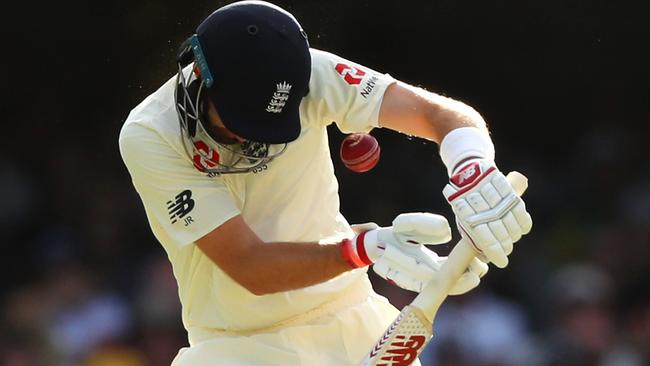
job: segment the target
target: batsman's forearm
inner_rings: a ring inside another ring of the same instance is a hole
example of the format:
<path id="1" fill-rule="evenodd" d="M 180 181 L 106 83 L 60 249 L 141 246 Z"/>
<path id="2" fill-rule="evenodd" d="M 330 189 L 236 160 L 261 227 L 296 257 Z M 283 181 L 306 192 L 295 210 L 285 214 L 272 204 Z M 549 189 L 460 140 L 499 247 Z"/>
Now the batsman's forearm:
<path id="1" fill-rule="evenodd" d="M 452 130 L 463 127 L 474 127 L 487 130 L 486 123 L 482 116 L 472 107 L 460 101 L 413 86 L 398 82 L 389 87 L 385 93 L 380 110 L 379 120 L 380 126 L 392 129 L 403 133 L 428 139 L 440 143 L 445 136 Z"/>
<path id="2" fill-rule="evenodd" d="M 440 142 L 452 130 L 463 127 L 474 127 L 487 130 L 486 122 L 480 114 L 472 107 L 460 101 L 441 95 L 421 90 L 422 95 L 430 104 L 431 108 L 428 109 L 426 115 L 426 123 L 431 124 L 436 137 L 435 141 Z"/>
<path id="3" fill-rule="evenodd" d="M 266 243 L 252 247 L 240 254 L 239 260 L 222 269 L 241 285 L 256 295 L 262 295 L 302 288 L 324 282 L 351 269 L 341 256 L 339 247 L 335 245 L 321 245 L 317 243 L 296 243 L 275 242 Z"/>

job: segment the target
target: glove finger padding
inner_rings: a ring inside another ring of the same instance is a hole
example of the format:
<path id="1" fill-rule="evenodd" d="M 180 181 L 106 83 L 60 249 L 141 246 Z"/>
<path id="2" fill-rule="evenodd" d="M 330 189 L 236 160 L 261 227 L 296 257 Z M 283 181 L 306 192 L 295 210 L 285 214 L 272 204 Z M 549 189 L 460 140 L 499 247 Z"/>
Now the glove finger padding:
<path id="1" fill-rule="evenodd" d="M 520 199 L 517 205 L 513 208 L 512 212 L 515 218 L 519 224 L 521 228 L 522 234 L 528 234 L 532 228 L 532 219 L 530 215 L 526 210 L 525 203 Z"/>
<path id="2" fill-rule="evenodd" d="M 419 246 L 413 245 L 413 249 L 417 248 L 418 254 L 415 250 L 409 251 L 408 254 L 402 251 L 400 247 L 389 246 L 384 253 L 378 262 L 373 265 L 373 269 L 377 275 L 394 284 L 401 288 L 412 291 L 419 292 L 426 286 L 429 281 L 435 277 L 446 259 L 446 257 L 440 257 L 434 252 L 423 246 Z M 465 293 L 476 287 L 480 282 L 480 278 L 486 274 L 488 270 L 488 265 L 474 258 L 468 268 L 454 285 L 450 291 L 451 296 Z"/>
<path id="3" fill-rule="evenodd" d="M 418 292 L 433 278 L 440 267 L 438 254 L 420 245 L 407 246 L 408 252 L 404 251 L 406 246 L 399 246 L 389 245 L 379 260 L 373 266 L 373 270 L 381 277 L 393 283 L 399 287 L 412 291 Z"/>
<path id="4" fill-rule="evenodd" d="M 444 216 L 428 213 L 407 213 L 398 215 L 393 221 L 393 231 L 395 235 L 402 243 L 423 244 L 439 244 L 448 242 L 451 238 L 451 230 L 448 221 Z"/>
<path id="5" fill-rule="evenodd" d="M 450 290 L 450 295 L 458 295 L 463 294 L 473 289 L 479 285 L 481 279 L 487 272 L 489 268 L 487 264 L 482 262 L 475 257 L 470 264 L 468 268 Z M 446 257 L 440 259 L 443 263 L 446 259 Z"/>
<path id="6" fill-rule="evenodd" d="M 513 242 L 517 242 L 522 236 L 522 231 L 520 225 L 515 218 L 513 212 L 508 212 L 503 218 L 503 223 L 513 241 Z"/>
<path id="7" fill-rule="evenodd" d="M 471 262 L 469 268 L 468 266 L 468 270 L 476 274 L 481 278 L 486 275 L 489 269 L 489 266 L 485 263 L 481 261 L 477 258 L 474 258 Z"/>
<path id="8" fill-rule="evenodd" d="M 377 275 L 383 278 L 388 282 L 393 284 L 403 289 L 411 291 L 418 292 L 422 291 L 423 287 L 426 282 L 419 280 L 414 279 L 407 274 L 391 266 L 385 262 L 378 262 L 373 265 L 373 269 Z"/>

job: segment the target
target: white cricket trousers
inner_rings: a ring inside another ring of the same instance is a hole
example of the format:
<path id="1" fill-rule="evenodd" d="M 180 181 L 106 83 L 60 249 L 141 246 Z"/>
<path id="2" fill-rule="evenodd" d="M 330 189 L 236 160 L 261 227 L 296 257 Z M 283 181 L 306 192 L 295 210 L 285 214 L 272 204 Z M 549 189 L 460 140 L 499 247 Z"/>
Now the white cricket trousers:
<path id="1" fill-rule="evenodd" d="M 376 294 L 371 290 L 357 295 L 350 295 L 309 312 L 301 319 L 296 319 L 290 323 L 249 334 L 204 333 L 199 341 L 191 342 L 192 346 L 180 350 L 171 366 L 191 366 L 224 365 L 247 366 L 358 366 L 363 359 L 399 313 L 386 299 Z M 417 360 L 413 365 L 421 365 Z"/>

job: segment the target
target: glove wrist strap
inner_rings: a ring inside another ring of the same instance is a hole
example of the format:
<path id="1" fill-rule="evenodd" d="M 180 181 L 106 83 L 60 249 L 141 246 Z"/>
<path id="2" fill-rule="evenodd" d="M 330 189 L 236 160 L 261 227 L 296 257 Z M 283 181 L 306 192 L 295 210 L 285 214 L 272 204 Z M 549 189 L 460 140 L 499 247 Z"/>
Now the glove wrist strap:
<path id="1" fill-rule="evenodd" d="M 359 268 L 367 266 L 375 263 L 369 258 L 365 248 L 364 239 L 366 233 L 365 232 L 356 236 L 354 242 L 349 239 L 344 239 L 339 245 L 341 253 L 342 258 L 353 268 Z"/>

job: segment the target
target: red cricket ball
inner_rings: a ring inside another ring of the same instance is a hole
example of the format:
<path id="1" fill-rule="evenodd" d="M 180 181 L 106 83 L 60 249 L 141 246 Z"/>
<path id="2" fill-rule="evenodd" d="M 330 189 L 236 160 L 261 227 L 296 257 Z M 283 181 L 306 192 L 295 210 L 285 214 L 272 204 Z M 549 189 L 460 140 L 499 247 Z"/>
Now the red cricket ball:
<path id="1" fill-rule="evenodd" d="M 340 150 L 340 156 L 342 161 L 347 168 L 355 172 L 360 173 L 369 171 L 378 163 L 380 156 L 380 147 L 377 140 L 369 134 L 363 133 L 354 133 L 347 136 L 342 142 Z"/>

